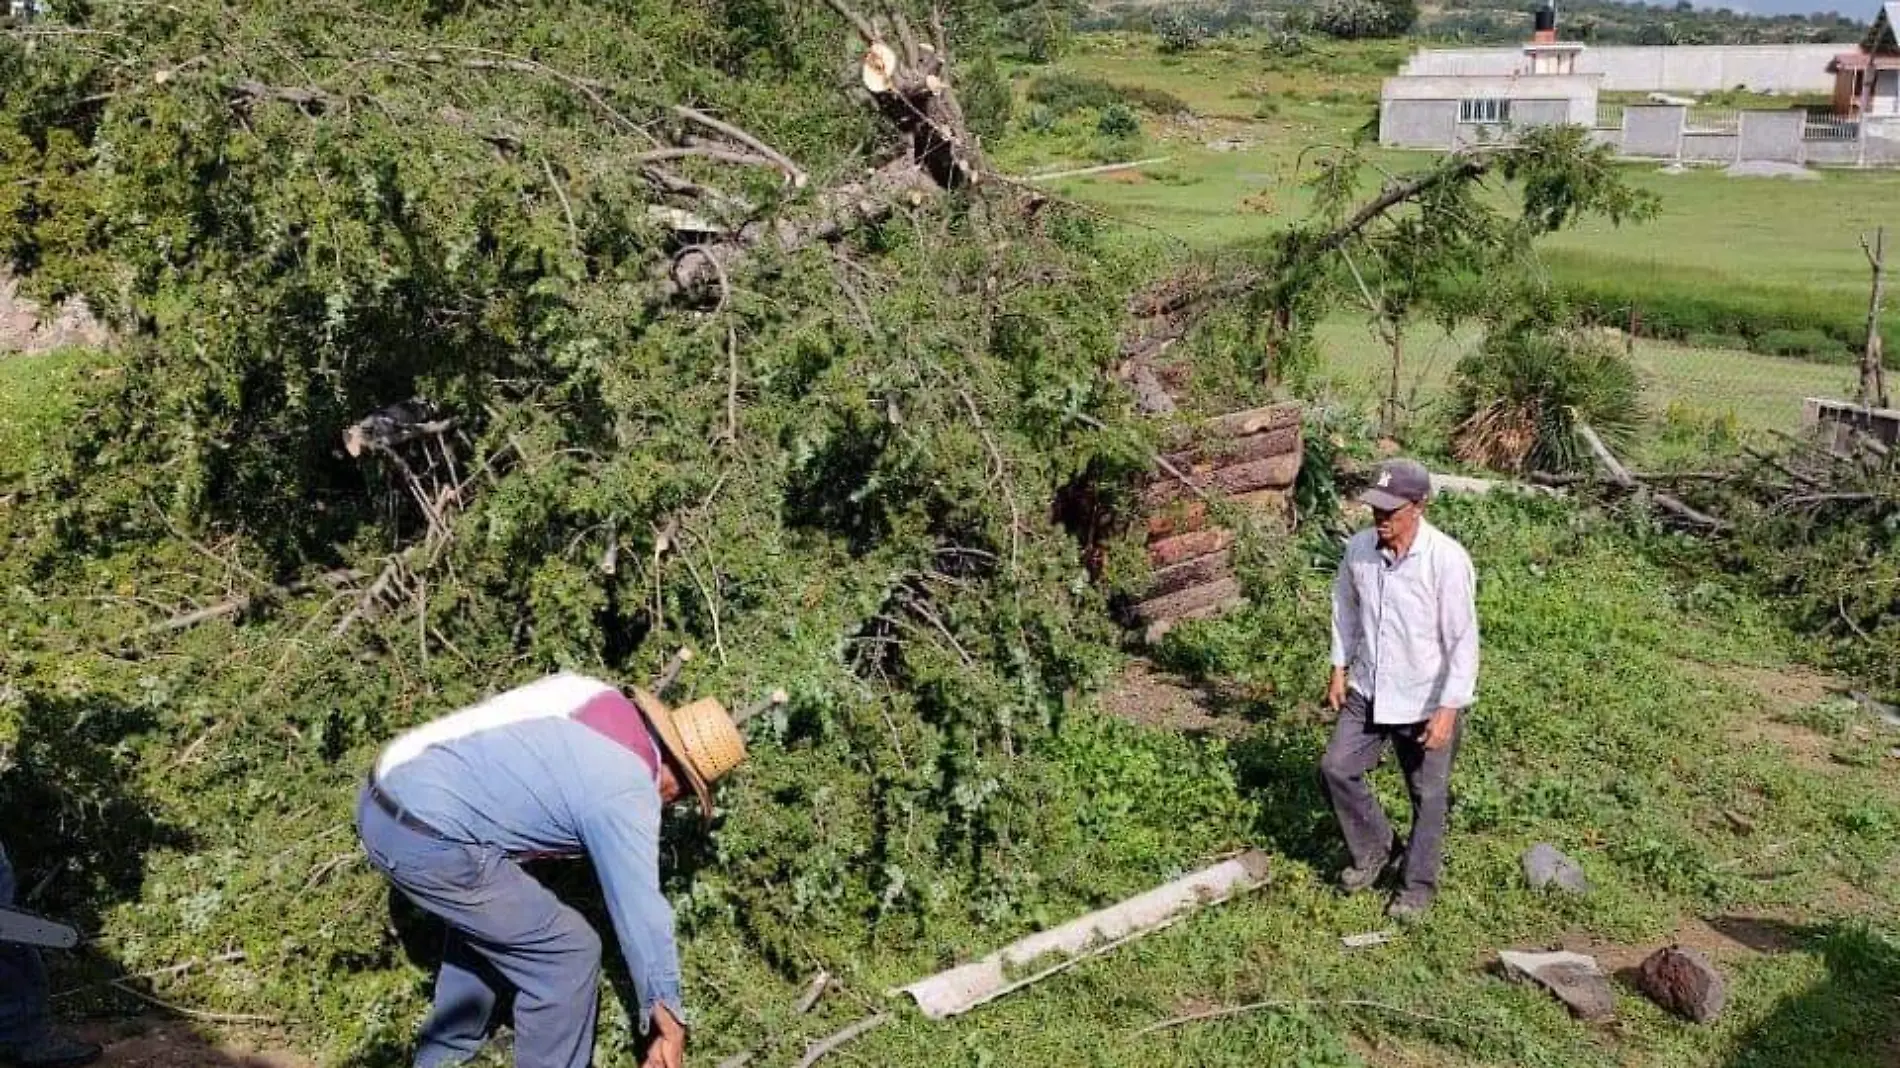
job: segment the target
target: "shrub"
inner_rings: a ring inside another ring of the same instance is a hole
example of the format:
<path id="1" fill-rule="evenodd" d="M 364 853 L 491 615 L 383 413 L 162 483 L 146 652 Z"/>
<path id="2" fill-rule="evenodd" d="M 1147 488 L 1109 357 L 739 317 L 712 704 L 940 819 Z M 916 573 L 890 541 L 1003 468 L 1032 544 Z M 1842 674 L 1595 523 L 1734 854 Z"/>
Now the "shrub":
<path id="1" fill-rule="evenodd" d="M 1843 359 L 1848 355 L 1844 343 L 1820 329 L 1794 329 L 1768 330 L 1757 337 L 1754 348 L 1758 351 L 1771 355 L 1803 358 L 1812 360 Z"/>
<path id="2" fill-rule="evenodd" d="M 1579 421 L 1587 423 L 1612 446 L 1627 443 L 1642 422 L 1641 385 L 1633 365 L 1612 345 L 1583 331 L 1524 320 L 1493 331 L 1478 350 L 1462 359 L 1454 371 L 1453 451 L 1460 460 L 1512 472 L 1531 470 L 1566 472 L 1581 468 L 1588 459 L 1574 432 Z"/>
<path id="3" fill-rule="evenodd" d="M 1167 12 L 1154 17 L 1153 22 L 1155 31 L 1160 40 L 1159 51 L 1165 55 L 1176 55 L 1195 50 L 1204 44 L 1208 35 L 1207 27 L 1195 15 L 1184 12 Z"/>
<path id="4" fill-rule="evenodd" d="M 1014 101 L 1011 87 L 998 68 L 992 55 L 985 53 L 971 67 L 959 89 L 959 98 L 967 122 L 972 132 L 985 139 L 995 139 L 1005 132 L 1012 116 Z"/>
<path id="5" fill-rule="evenodd" d="M 1138 136 L 1141 131 L 1140 121 L 1133 111 L 1125 105 L 1114 104 L 1103 110 L 1097 124 L 1097 132 L 1103 137 L 1115 139 L 1130 139 Z"/>
<path id="6" fill-rule="evenodd" d="M 1086 110 L 1103 110 L 1118 104 L 1146 111 L 1157 116 L 1178 114 L 1190 110 L 1181 99 L 1166 91 L 1152 88 L 1119 86 L 1105 80 L 1068 74 L 1055 74 L 1036 78 L 1025 93 L 1031 103 L 1045 107 L 1055 116 L 1060 117 Z"/>
<path id="7" fill-rule="evenodd" d="M 1408 0 L 1323 0 L 1314 12 L 1314 23 L 1317 29 L 1333 37 L 1345 40 L 1401 36 L 1417 19 L 1417 7 Z"/>

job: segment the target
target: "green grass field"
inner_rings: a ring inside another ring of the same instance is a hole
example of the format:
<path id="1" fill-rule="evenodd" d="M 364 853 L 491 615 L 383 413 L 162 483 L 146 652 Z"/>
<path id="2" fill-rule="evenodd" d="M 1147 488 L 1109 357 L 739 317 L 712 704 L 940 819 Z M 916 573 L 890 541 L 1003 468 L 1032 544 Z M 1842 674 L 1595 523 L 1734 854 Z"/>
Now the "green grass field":
<path id="1" fill-rule="evenodd" d="M 1755 333 L 1768 329 L 1826 329 L 1846 347 L 1863 328 L 1868 274 L 1858 237 L 1891 220 L 1885 213 L 1900 190 L 1900 172 L 1823 171 L 1819 181 L 1728 177 L 1717 168 L 1667 176 L 1652 165 L 1631 165 L 1637 182 L 1662 197 L 1660 217 L 1637 227 L 1594 222 L 1547 239 L 1542 247 L 1553 281 L 1620 321 L 1632 303 L 1653 329 L 1668 336 Z M 1197 116 L 1191 121 L 1151 121 L 1142 156 L 1171 156 L 1169 164 L 1141 171 L 1056 181 L 1050 188 L 1142 229 L 1199 248 L 1217 248 L 1259 238 L 1302 216 L 1309 206 L 1298 165 L 1303 152 L 1343 142 L 1374 116 L 1380 79 L 1401 62 L 1405 49 L 1332 45 L 1322 54 L 1287 61 L 1233 46 L 1176 57 L 1159 57 L 1151 45 L 1123 37 L 1090 38 L 1056 69 L 1126 85 L 1164 89 L 1186 100 Z M 1060 161 L 1038 157 L 1035 137 L 1006 142 L 1000 158 L 1025 170 Z M 1379 152 L 1372 164 L 1389 172 L 1419 168 L 1432 158 L 1424 153 Z M 1238 140 L 1245 148 L 1217 152 L 1211 143 Z M 1888 315 L 1888 329 L 1900 328 L 1900 317 Z"/>

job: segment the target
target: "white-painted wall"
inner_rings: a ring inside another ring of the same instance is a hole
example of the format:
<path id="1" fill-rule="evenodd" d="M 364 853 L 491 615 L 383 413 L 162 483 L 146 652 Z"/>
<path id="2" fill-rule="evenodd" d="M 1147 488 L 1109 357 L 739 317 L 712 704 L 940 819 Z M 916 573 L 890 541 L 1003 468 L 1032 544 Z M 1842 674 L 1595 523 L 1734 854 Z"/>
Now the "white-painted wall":
<path id="1" fill-rule="evenodd" d="M 1382 101 L 1489 99 L 1563 101 L 1567 102 L 1569 123 L 1591 126 L 1595 124 L 1600 76 L 1592 73 L 1569 75 L 1533 75 L 1474 77 L 1393 77 L 1383 82 Z"/>
<path id="2" fill-rule="evenodd" d="M 1576 72 L 1604 75 L 1600 87 L 1604 91 L 1667 91 L 1712 92 L 1743 86 L 1758 92 L 1789 93 L 1831 93 L 1835 79 L 1827 70 L 1828 62 L 1849 46 L 1796 44 L 1744 46 L 1610 46 L 1585 48 L 1578 57 Z M 1401 71 L 1401 76 L 1503 76 L 1524 68 L 1529 60 L 1520 46 L 1488 48 L 1425 50 L 1414 54 Z"/>

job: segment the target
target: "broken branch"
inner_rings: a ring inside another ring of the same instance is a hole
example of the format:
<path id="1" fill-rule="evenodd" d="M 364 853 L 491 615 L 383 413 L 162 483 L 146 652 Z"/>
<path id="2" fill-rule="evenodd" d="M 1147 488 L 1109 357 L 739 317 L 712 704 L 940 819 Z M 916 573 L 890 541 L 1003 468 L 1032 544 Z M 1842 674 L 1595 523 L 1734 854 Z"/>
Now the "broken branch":
<path id="1" fill-rule="evenodd" d="M 672 110 L 679 116 L 735 140 L 775 164 L 784 171 L 795 188 L 802 189 L 808 182 L 808 174 L 788 157 L 745 130 L 687 106 L 679 105 Z"/>
<path id="2" fill-rule="evenodd" d="M 853 1041 L 870 1031 L 890 1021 L 890 1014 L 878 1013 L 861 1020 L 808 1047 L 806 1053 L 797 1063 L 797 1068 L 810 1068 L 820 1060 L 840 1047 Z"/>

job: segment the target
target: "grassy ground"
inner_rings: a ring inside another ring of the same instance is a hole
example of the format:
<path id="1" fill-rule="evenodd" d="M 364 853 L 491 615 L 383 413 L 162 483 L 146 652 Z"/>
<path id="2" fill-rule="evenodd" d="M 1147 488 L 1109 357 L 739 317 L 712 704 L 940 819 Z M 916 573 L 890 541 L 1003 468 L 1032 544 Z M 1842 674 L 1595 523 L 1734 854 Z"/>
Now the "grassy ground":
<path id="1" fill-rule="evenodd" d="M 1385 927 L 1378 898 L 1339 899 L 1325 881 L 1342 858 L 1313 773 L 1328 727 L 1314 707 L 1324 651 L 1325 572 L 1292 556 L 1255 574 L 1253 610 L 1175 632 L 1160 660 L 1209 692 L 1191 723 L 1148 714 L 1127 725 L 1086 707 L 1035 761 L 1047 821 L 1030 832 L 1047 845 L 1012 907 L 992 915 L 948 889 L 925 936 L 896 915 L 868 928 L 814 911 L 796 959 L 768 968 L 741 925 L 705 913 L 687 884 L 717 875 L 673 876 L 688 928 L 685 980 L 698 1021 L 693 1062 L 708 1063 L 763 1044 L 763 1063 L 790 1063 L 809 1042 L 876 1008 L 895 1018 L 834 1057 L 841 1065 L 944 1066 L 1566 1065 L 1867 1068 L 1896 1063 L 1900 1017 L 1900 797 L 1885 729 L 1789 661 L 1770 606 L 1661 564 L 1616 524 L 1557 503 L 1497 501 L 1442 504 L 1437 519 L 1474 553 L 1486 636 L 1481 695 L 1461 756 L 1445 890 L 1429 925 L 1378 948 L 1346 951 L 1340 936 Z M 154 951 L 181 926 L 231 931 L 250 959 L 152 980 L 167 1001 L 230 1010 L 257 1009 L 266 967 L 293 975 L 318 998 L 366 997 L 380 1045 L 341 1050 L 285 1013 L 284 1029 L 253 1041 L 323 1051 L 326 1064 L 398 1065 L 428 988 L 429 938 L 407 965 L 383 936 L 381 882 L 352 861 L 346 816 L 359 760 L 317 761 L 292 744 L 277 782 L 251 784 L 240 804 L 215 774 L 149 733 L 130 745 L 136 771 L 124 784 L 159 819 L 191 828 L 191 839 L 146 855 L 143 893 L 117 908 L 106 949 L 127 969 L 164 969 L 177 962 Z M 929 1023 L 883 993 L 1035 929 L 1116 900 L 1244 844 L 1271 851 L 1272 885 L 950 1022 Z M 1694 1027 L 1660 1013 L 1620 978 L 1617 1022 L 1581 1025 L 1545 996 L 1492 974 L 1496 949 L 1564 946 L 1592 953 L 1615 971 L 1676 940 L 1710 953 L 1730 982 L 1729 1009 L 1714 1026 Z M 268 664 L 300 624 L 202 627 L 166 658 Z M 1595 886 L 1585 898 L 1544 897 L 1522 888 L 1517 857 L 1540 839 L 1576 856 Z M 822 964 L 843 984 L 808 1018 L 791 1014 L 801 975 Z M 1266 1000 L 1283 1005 L 1147 1036 L 1140 1029 L 1175 1015 Z M 822 790 L 812 796 L 816 853 L 850 851 L 859 829 L 826 825 Z M 195 698 L 159 695 L 151 714 L 192 720 Z M 16 385 L 62 360 L 36 357 L 5 367 Z M 124 1012 L 108 995 L 60 1002 L 65 1011 Z M 1399 782 L 1389 768 L 1376 778 L 1391 810 L 1404 811 Z M 352 902 L 327 928 L 307 914 L 324 900 Z M 583 872 L 562 879 L 582 907 L 598 911 Z M 324 931 L 319 947 L 300 948 L 266 921 L 272 915 L 286 932 Z M 734 808 L 791 801 L 751 797 L 741 781 Z M 607 1049 L 601 1064 L 628 1065 L 624 1051 Z"/>
<path id="2" fill-rule="evenodd" d="M 79 379 L 98 363 L 95 356 L 80 350 L 65 350 L 57 353 L 28 356 L 0 355 L 0 482 L 23 471 L 44 450 L 47 434 L 70 409 Z"/>
<path id="3" fill-rule="evenodd" d="M 1384 947 L 1349 952 L 1339 937 L 1386 926 L 1375 898 L 1339 899 L 1323 881 L 1340 858 L 1312 774 L 1326 730 L 1303 693 L 1321 656 L 1320 577 L 1309 573 L 1251 614 L 1185 634 L 1169 650 L 1175 663 L 1210 674 L 1230 696 L 1212 702 L 1233 741 L 1216 744 L 1253 816 L 1234 832 L 1274 853 L 1278 865 L 1272 887 L 945 1025 L 905 1016 L 852 1048 L 860 1063 L 898 1065 L 1428 1065 L 1874 1066 L 1895 1063 L 1900 945 L 1881 933 L 1900 918 L 1892 831 L 1900 822 L 1888 739 L 1782 656 L 1767 608 L 1682 582 L 1561 507 L 1450 506 L 1441 518 L 1475 553 L 1487 636 L 1482 703 L 1464 745 L 1446 888 L 1431 924 Z M 1730 979 L 1730 1010 L 1714 1027 L 1693 1027 L 1661 1014 L 1620 980 L 1617 1023 L 1580 1025 L 1543 994 L 1501 981 L 1487 970 L 1496 948 L 1569 945 L 1622 969 L 1675 939 L 1710 952 Z M 1556 843 L 1581 861 L 1596 888 L 1582 899 L 1544 897 L 1523 889 L 1517 855 L 1539 839 Z M 918 962 L 901 951 L 844 966 L 846 981 L 866 995 L 915 977 Z M 1146 1037 L 1138 1029 L 1177 1014 L 1265 999 L 1285 1006 Z M 798 1028 L 817 1035 L 863 1010 L 840 998 L 827 1018 Z M 1092 803 L 1115 805 L 1120 786 L 1110 773 Z M 1404 805 L 1389 769 L 1380 786 L 1395 813 Z M 963 948 L 979 953 L 1009 931 Z"/>

